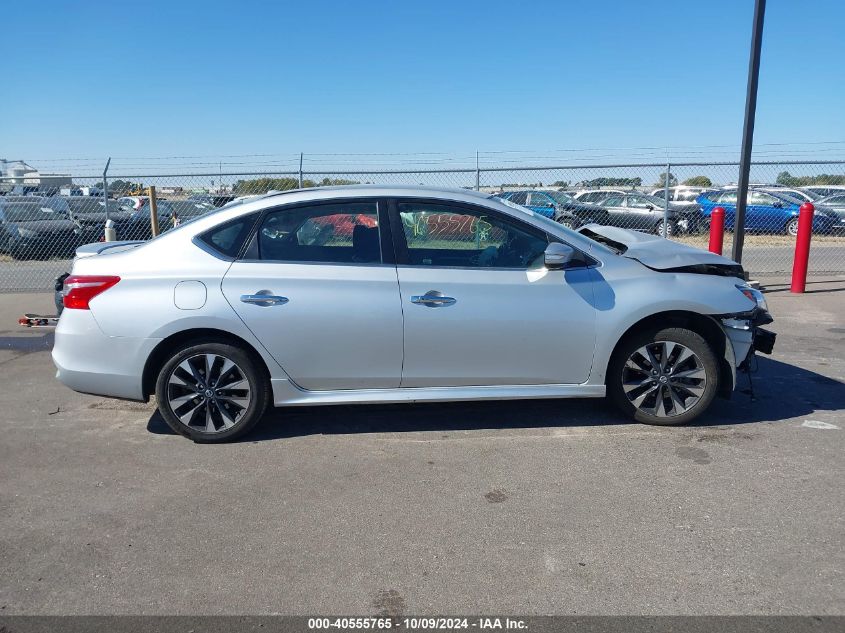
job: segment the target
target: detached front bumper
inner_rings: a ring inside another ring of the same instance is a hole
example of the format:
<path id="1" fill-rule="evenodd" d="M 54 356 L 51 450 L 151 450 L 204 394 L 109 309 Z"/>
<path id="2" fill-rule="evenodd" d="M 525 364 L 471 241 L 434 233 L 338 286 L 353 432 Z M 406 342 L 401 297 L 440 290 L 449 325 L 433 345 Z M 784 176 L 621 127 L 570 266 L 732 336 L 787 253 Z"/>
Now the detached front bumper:
<path id="1" fill-rule="evenodd" d="M 767 355 L 772 353 L 776 339 L 776 334 L 761 327 L 770 323 L 774 320 L 767 311 L 756 309 L 747 313 L 731 315 L 722 315 L 720 319 L 724 331 L 734 349 L 734 367 L 742 367 L 756 350 Z"/>

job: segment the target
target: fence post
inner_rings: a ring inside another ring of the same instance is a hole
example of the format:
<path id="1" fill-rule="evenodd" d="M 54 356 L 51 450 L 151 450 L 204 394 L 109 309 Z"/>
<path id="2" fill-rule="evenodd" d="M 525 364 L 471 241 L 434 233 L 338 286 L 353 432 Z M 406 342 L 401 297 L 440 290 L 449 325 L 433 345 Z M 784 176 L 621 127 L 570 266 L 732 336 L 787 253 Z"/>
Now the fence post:
<path id="1" fill-rule="evenodd" d="M 795 293 L 804 293 L 805 291 L 810 245 L 811 241 L 814 210 L 814 204 L 806 202 L 800 206 L 798 220 L 798 232 L 797 232 L 791 283 L 790 292 Z"/>
<path id="2" fill-rule="evenodd" d="M 150 215 L 151 231 L 153 237 L 159 236 L 159 221 L 157 213 L 157 207 L 155 186 L 149 186 Z"/>
<path id="3" fill-rule="evenodd" d="M 476 185 L 475 187 L 476 191 L 480 191 L 480 178 L 479 157 L 479 153 L 480 152 L 476 151 Z"/>
<path id="4" fill-rule="evenodd" d="M 724 226 L 725 222 L 725 209 L 722 207 L 715 207 L 711 213 L 710 233 L 708 250 L 713 253 L 720 255 L 724 254 L 723 253 Z"/>
<path id="5" fill-rule="evenodd" d="M 668 233 L 669 211 L 669 198 L 670 174 L 671 164 L 667 161 L 665 180 L 664 205 L 664 214 L 663 235 L 663 239 L 667 238 Z"/>
<path id="6" fill-rule="evenodd" d="M 108 199 L 108 185 L 107 174 L 109 167 L 111 158 L 109 157 L 105 166 L 103 173 L 103 192 L 105 212 L 106 222 L 110 219 Z"/>
<path id="7" fill-rule="evenodd" d="M 299 188 L 302 189 L 303 187 L 303 154 L 301 151 L 300 155 L 299 170 Z"/>

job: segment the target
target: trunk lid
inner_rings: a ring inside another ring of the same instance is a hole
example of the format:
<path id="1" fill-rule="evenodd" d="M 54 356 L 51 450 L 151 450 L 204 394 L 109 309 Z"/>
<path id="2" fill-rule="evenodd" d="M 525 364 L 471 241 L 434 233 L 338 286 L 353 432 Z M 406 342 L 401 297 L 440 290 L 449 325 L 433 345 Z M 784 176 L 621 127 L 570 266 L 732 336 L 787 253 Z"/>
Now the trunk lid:
<path id="1" fill-rule="evenodd" d="M 103 254 L 110 254 L 128 251 L 146 242 L 139 240 L 127 240 L 125 241 L 103 242 L 95 242 L 83 245 L 77 248 L 75 254 L 75 259 L 97 256 Z"/>

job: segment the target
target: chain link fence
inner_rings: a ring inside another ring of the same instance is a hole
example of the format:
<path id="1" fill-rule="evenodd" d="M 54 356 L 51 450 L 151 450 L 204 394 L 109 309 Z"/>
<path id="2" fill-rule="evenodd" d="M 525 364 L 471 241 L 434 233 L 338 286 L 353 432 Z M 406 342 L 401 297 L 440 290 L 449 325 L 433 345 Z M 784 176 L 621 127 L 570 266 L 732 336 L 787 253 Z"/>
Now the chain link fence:
<path id="1" fill-rule="evenodd" d="M 496 167 L 363 171 L 301 171 L 249 173 L 210 173 L 107 176 L 108 197 L 103 195 L 103 177 L 69 176 L 48 184 L 25 178 L 0 178 L 0 292 L 51 290 L 54 278 L 69 269 L 74 250 L 81 244 L 103 240 L 106 215 L 113 221 L 118 240 L 143 240 L 151 238 L 151 206 L 147 188 L 156 186 L 158 223 L 162 232 L 239 197 L 295 188 L 361 184 L 398 184 L 477 189 L 509 199 L 575 228 L 590 221 L 653 233 L 700 248 L 707 248 L 710 212 L 717 206 L 726 208 L 726 255 L 730 255 L 737 196 L 738 164 L 725 162 L 689 163 L 674 164 L 571 165 L 552 167 Z M 845 273 L 845 162 L 786 161 L 753 163 L 747 205 L 743 265 L 755 278 L 791 273 L 798 207 L 807 200 L 817 205 L 810 262 L 810 274 Z"/>

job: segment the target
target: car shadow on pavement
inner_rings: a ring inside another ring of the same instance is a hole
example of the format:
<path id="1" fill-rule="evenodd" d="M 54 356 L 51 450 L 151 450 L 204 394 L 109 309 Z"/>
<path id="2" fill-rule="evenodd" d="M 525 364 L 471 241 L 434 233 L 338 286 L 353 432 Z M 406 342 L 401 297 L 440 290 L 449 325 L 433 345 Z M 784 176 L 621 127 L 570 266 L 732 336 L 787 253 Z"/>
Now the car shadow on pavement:
<path id="1" fill-rule="evenodd" d="M 606 426 L 628 424 L 632 422 L 604 399 L 544 399 L 540 400 L 511 400 L 472 402 L 314 406 L 270 409 L 256 429 L 241 440 L 247 442 L 273 440 L 306 435 L 375 433 L 468 431 L 486 429 L 527 429 L 534 428 Z M 754 401 L 748 391 L 748 376 L 739 374 L 737 388 L 730 400 L 716 398 L 710 409 L 690 426 L 707 427 L 784 421 L 822 411 L 845 410 L 845 383 L 799 367 L 765 357 L 759 358 L 753 378 Z M 148 431 L 157 434 L 174 434 L 156 410 L 148 422 Z"/>

